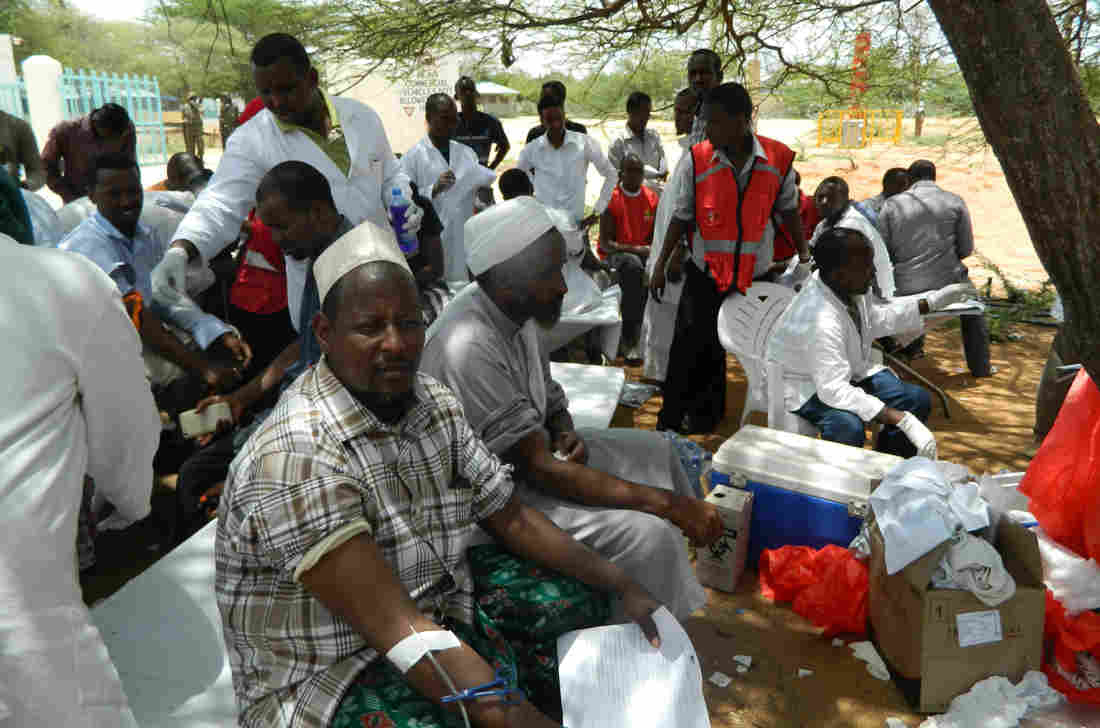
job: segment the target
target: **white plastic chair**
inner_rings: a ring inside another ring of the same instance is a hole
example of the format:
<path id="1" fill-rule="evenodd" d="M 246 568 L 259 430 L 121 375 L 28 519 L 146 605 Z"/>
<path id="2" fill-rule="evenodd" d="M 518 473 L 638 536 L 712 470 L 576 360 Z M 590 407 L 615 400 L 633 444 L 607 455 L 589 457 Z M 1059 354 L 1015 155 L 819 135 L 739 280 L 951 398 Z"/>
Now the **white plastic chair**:
<path id="1" fill-rule="evenodd" d="M 721 305 L 718 317 L 718 335 L 723 348 L 737 358 L 746 374 L 748 389 L 741 420 L 743 426 L 751 412 L 758 411 L 768 414 L 768 427 L 804 434 L 815 434 L 816 430 L 810 423 L 784 411 L 782 405 L 782 370 L 777 364 L 764 362 L 768 339 L 775 325 L 796 293 L 792 288 L 767 282 L 756 282 L 748 289 L 745 295 L 733 294 Z"/>

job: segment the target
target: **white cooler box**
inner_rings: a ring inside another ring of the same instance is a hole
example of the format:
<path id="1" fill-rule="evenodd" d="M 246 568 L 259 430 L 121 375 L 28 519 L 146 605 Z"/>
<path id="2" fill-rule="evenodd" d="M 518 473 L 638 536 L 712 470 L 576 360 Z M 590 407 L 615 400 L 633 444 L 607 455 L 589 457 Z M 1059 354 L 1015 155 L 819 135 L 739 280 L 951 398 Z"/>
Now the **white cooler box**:
<path id="1" fill-rule="evenodd" d="M 773 429 L 745 425 L 721 446 L 714 457 L 710 479 L 712 486 L 727 485 L 744 488 L 753 493 L 748 562 L 755 569 L 763 549 L 773 549 L 788 545 L 802 545 L 820 548 L 828 544 L 847 546 L 858 533 L 871 491 L 887 472 L 903 460 L 898 457 Z"/>

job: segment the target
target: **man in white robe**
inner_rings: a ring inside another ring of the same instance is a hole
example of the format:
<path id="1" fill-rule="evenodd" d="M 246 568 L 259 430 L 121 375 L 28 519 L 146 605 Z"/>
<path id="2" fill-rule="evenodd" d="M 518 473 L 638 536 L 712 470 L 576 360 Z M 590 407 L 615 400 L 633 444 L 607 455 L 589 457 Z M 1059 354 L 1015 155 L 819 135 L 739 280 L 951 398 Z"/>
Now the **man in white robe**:
<path id="1" fill-rule="evenodd" d="M 531 197 L 517 197 L 472 217 L 466 226 L 467 264 L 475 279 L 446 308 L 428 331 L 421 369 L 446 384 L 458 395 L 470 424 L 489 449 L 516 468 L 521 498 L 550 518 L 559 527 L 624 569 L 681 619 L 705 603 L 705 594 L 692 570 L 681 529 L 696 543 L 707 546 L 722 534 L 721 520 L 712 505 L 694 498 L 692 486 L 671 443 L 655 433 L 628 429 L 574 429 L 563 389 L 551 378 L 546 348 L 539 345 L 537 328 L 552 326 L 559 317 L 564 296 L 565 241 L 544 206 Z"/>
<path id="2" fill-rule="evenodd" d="M 138 333 L 126 313 L 116 283 L 85 257 L 60 250 L 26 247 L 0 234 L 0 315 L 6 323 L 7 355 L 3 358 L 4 410 L 0 423 L 0 721 L 7 728 L 54 726 L 89 728 L 137 727 L 113 664 L 82 600 L 76 565 L 76 531 L 83 482 L 86 472 L 123 518 L 133 521 L 149 514 L 153 456 L 159 440 L 160 422 L 144 372 Z"/>

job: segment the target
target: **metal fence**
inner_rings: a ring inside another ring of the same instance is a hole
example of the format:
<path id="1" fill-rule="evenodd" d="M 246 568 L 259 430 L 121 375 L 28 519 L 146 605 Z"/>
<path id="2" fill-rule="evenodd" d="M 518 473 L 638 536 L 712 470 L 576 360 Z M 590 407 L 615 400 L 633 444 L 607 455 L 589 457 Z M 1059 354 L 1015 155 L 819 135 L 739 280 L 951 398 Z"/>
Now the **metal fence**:
<path id="1" fill-rule="evenodd" d="M 25 85 L 23 79 L 18 79 L 14 82 L 0 83 L 0 110 L 18 117 L 29 122 L 29 109 L 27 101 Z"/>
<path id="2" fill-rule="evenodd" d="M 65 68 L 61 80 L 61 93 L 64 107 L 63 112 L 66 119 L 80 118 L 105 103 L 112 102 L 125 107 L 134 124 L 137 135 L 137 151 L 139 164 L 161 164 L 167 162 L 167 150 L 158 79 L 152 77 L 70 69 Z"/>
<path id="3" fill-rule="evenodd" d="M 895 145 L 901 143 L 903 112 L 899 109 L 875 109 L 851 108 L 826 110 L 819 114 L 817 128 L 817 146 L 836 144 L 848 148 L 860 148 L 869 146 L 875 142 L 887 141 Z"/>

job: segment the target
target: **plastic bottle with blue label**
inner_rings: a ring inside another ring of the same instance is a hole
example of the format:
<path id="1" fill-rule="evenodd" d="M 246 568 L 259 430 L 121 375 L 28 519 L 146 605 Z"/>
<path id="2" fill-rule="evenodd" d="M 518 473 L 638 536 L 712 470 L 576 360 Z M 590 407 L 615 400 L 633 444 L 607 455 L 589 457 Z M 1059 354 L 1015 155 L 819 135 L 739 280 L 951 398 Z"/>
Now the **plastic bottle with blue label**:
<path id="1" fill-rule="evenodd" d="M 391 193 L 390 209 L 391 223 L 400 247 L 403 253 L 408 257 L 416 255 L 419 247 L 417 235 L 403 232 L 406 220 L 406 213 L 410 204 L 410 200 L 406 200 L 400 187 L 393 187 Z"/>

